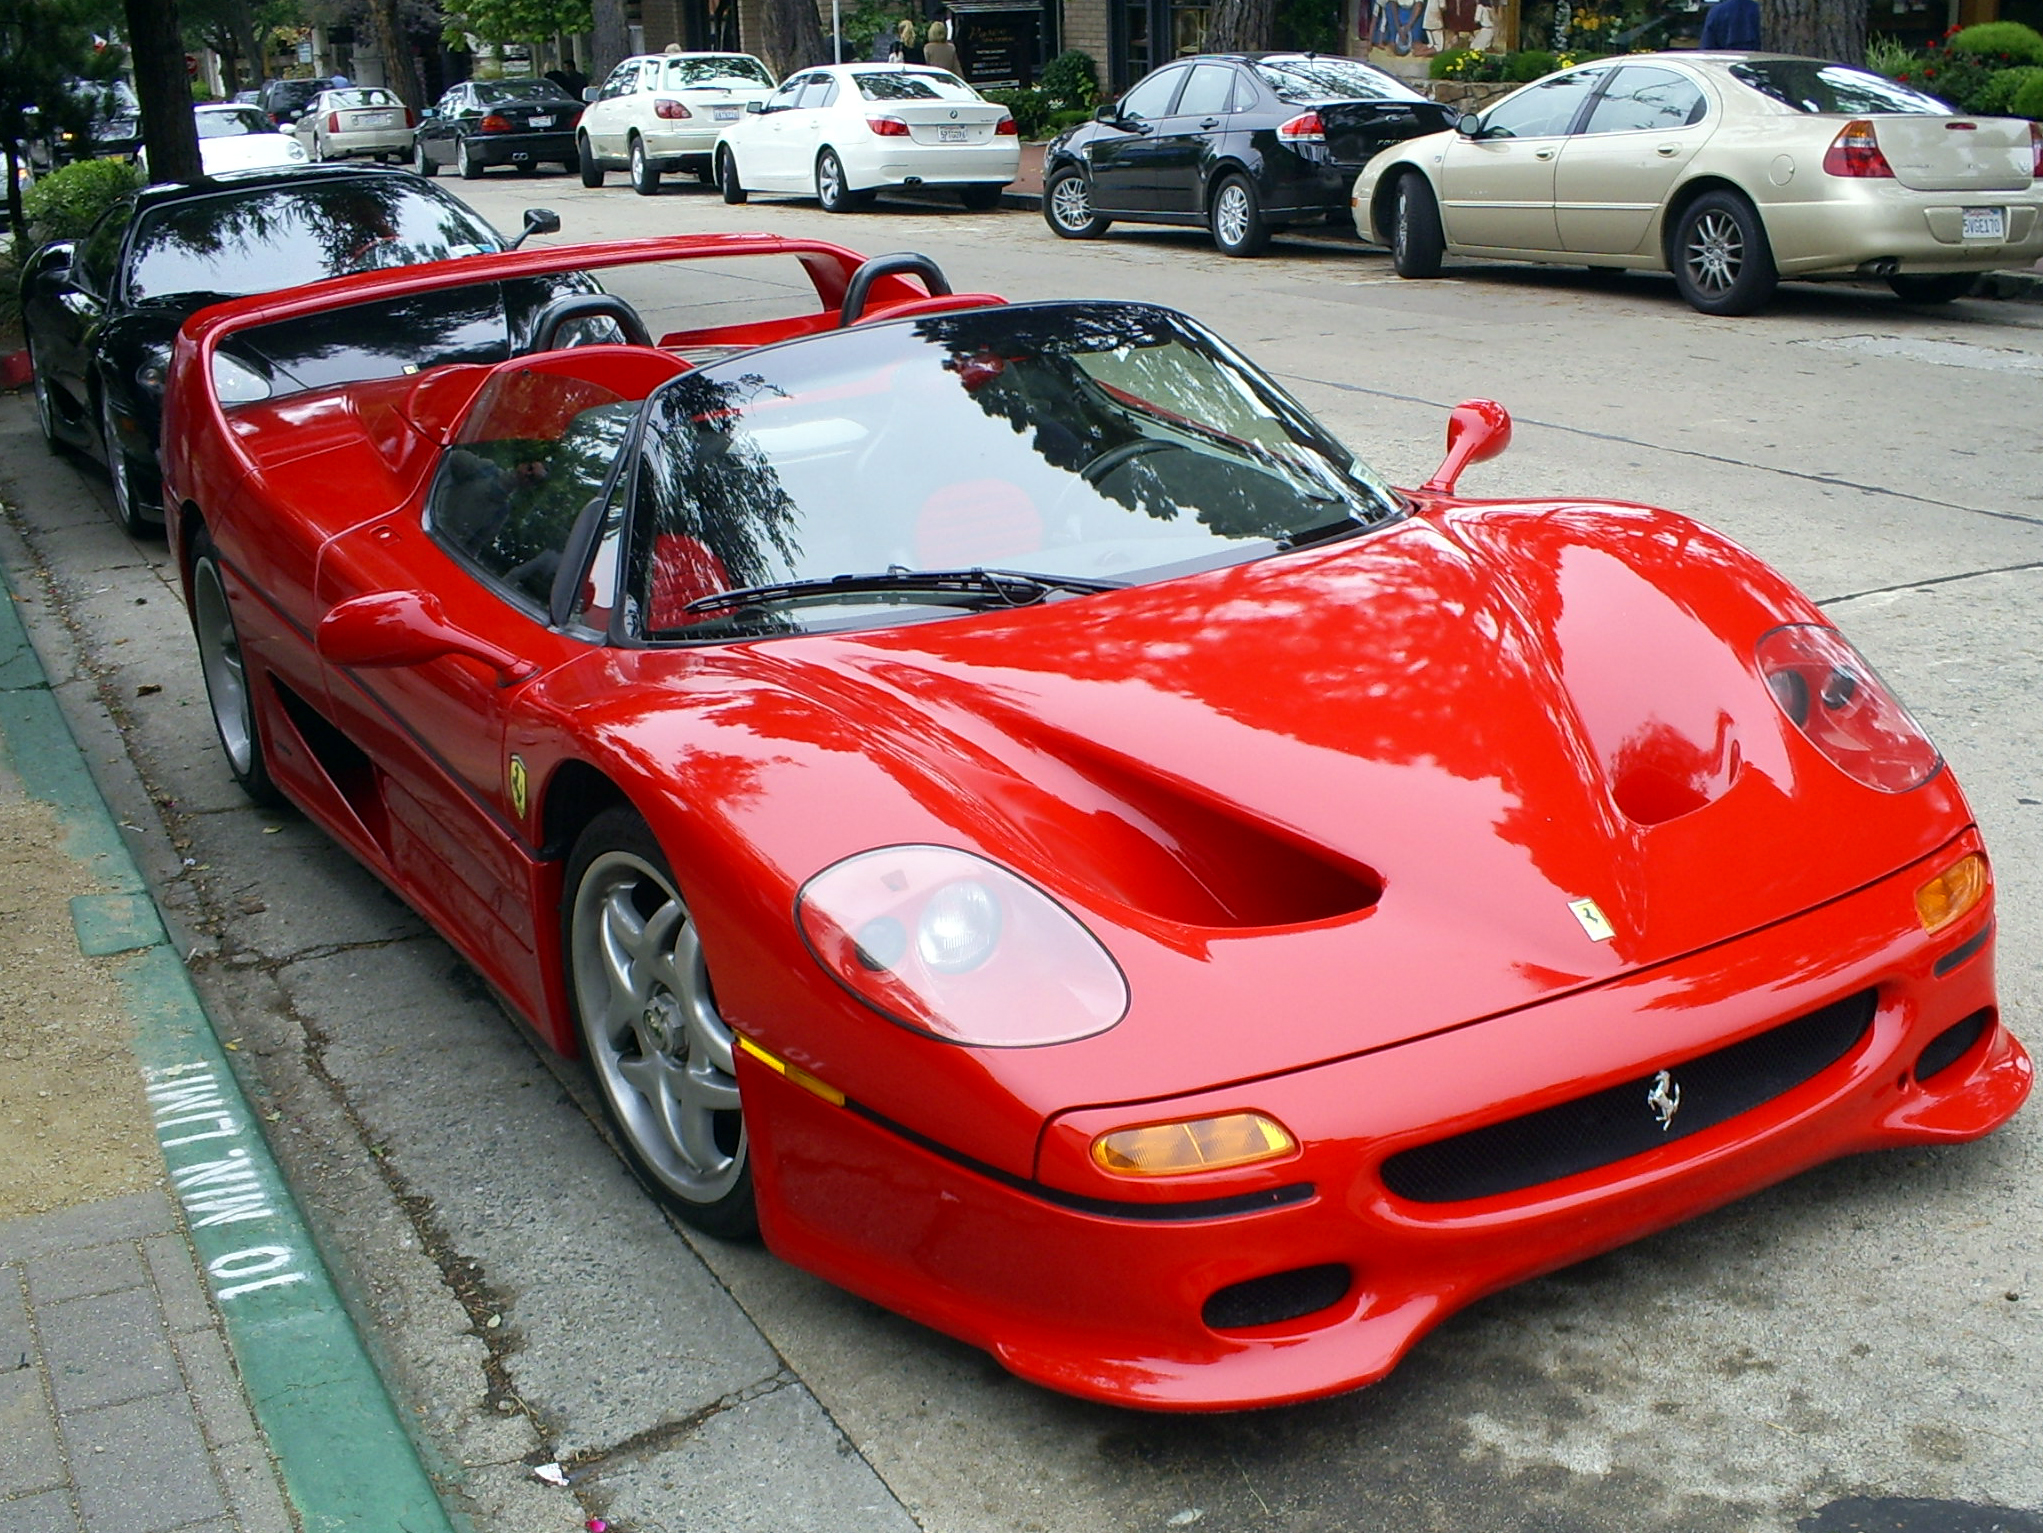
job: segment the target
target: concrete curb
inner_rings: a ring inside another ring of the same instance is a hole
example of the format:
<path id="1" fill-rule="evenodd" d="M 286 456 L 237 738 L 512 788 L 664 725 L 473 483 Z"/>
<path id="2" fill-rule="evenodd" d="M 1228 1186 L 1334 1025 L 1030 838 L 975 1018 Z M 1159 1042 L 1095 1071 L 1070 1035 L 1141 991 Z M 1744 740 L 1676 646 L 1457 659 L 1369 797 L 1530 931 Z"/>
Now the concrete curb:
<path id="1" fill-rule="evenodd" d="M 451 1525 L 278 1170 L 196 993 L 85 763 L 15 610 L 12 589 L 0 579 L 0 748 L 29 796 L 53 806 L 65 827 L 65 847 L 109 893 L 78 898 L 72 912 L 81 945 L 89 954 L 124 955 L 117 974 L 133 1021 L 137 1055 L 169 1179 L 255 1416 L 277 1463 L 287 1495 L 308 1533 L 451 1533 Z"/>

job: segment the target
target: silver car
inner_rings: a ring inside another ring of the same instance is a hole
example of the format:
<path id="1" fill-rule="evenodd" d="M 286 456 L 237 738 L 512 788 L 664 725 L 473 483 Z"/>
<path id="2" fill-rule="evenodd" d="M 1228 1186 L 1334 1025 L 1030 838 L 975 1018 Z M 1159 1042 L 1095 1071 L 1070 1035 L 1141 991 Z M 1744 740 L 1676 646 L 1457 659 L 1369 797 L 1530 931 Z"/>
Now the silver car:
<path id="1" fill-rule="evenodd" d="M 1370 160 L 1355 182 L 1350 202 L 1359 234 L 1389 247 L 1400 276 L 1435 276 L 1444 254 L 1672 272 L 1684 299 L 1706 314 L 1747 314 L 1767 303 L 1780 279 L 1881 278 L 1905 301 L 1931 303 L 1962 297 L 1982 270 L 2029 265 L 2043 254 L 2043 130 L 2028 120 L 1961 116 L 1942 102 L 1863 69 L 1782 55 L 1684 52 L 1603 60 L 1548 76 L 1461 120 L 1456 129 L 1403 141 Z"/>

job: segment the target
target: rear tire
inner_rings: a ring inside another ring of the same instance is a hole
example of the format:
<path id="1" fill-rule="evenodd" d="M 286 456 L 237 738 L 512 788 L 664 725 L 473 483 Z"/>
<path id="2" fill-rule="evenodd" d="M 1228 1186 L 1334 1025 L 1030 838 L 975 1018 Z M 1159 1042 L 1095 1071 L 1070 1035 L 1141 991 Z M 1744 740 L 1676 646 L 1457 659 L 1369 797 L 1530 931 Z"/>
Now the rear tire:
<path id="1" fill-rule="evenodd" d="M 459 146 L 459 168 L 462 179 L 480 179 L 483 175 L 486 167 L 480 155 L 476 152 L 468 141 L 464 139 Z"/>
<path id="2" fill-rule="evenodd" d="M 858 207 L 860 201 L 848 188 L 840 159 L 833 150 L 826 148 L 817 156 L 815 178 L 819 202 L 823 211 L 835 214 L 850 213 Z"/>
<path id="3" fill-rule="evenodd" d="M 1755 209 L 1743 196 L 1727 191 L 1709 191 L 1696 198 L 1682 211 L 1671 247 L 1671 265 L 1680 295 L 1701 313 L 1725 317 L 1751 314 L 1765 305 L 1778 287 L 1778 274 L 1763 225 Z"/>
<path id="4" fill-rule="evenodd" d="M 194 534 L 191 546 L 191 615 L 209 706 L 229 769 L 239 787 L 255 803 L 269 808 L 284 802 L 269 773 L 238 634 L 224 587 L 218 551 L 202 526 Z"/>
<path id="5" fill-rule="evenodd" d="M 415 140 L 412 159 L 412 167 L 415 173 L 423 177 L 436 177 L 439 171 L 439 165 L 430 156 L 423 140 Z"/>
<path id="6" fill-rule="evenodd" d="M 628 147 L 629 179 L 634 191 L 643 197 L 657 195 L 660 189 L 661 173 L 646 151 L 641 138 L 635 134 L 630 138 Z"/>
<path id="7" fill-rule="evenodd" d="M 1410 279 L 1433 278 L 1440 273 L 1445 244 L 1437 200 L 1422 174 L 1416 171 L 1403 172 L 1393 193 L 1390 238 L 1393 267 L 1399 276 Z"/>
<path id="8" fill-rule="evenodd" d="M 45 369 L 37 355 L 32 333 L 25 337 L 29 353 L 32 376 L 32 388 L 37 410 L 39 427 L 47 447 L 53 452 L 62 451 L 62 443 L 59 435 L 55 401 L 50 392 Z"/>
<path id="9" fill-rule="evenodd" d="M 1974 273 L 1925 275 L 1893 275 L 1884 280 L 1900 301 L 1911 304 L 1929 305 L 1944 304 L 1970 295 L 1977 286 L 1980 277 Z"/>
<path id="10" fill-rule="evenodd" d="M 1053 173 L 1046 187 L 1042 207 L 1045 220 L 1052 232 L 1065 239 L 1084 240 L 1097 238 L 1108 230 L 1112 221 L 1095 213 L 1091 205 L 1089 182 L 1083 170 L 1074 165 L 1067 165 Z"/>
<path id="11" fill-rule="evenodd" d="M 1209 211 L 1209 226 L 1217 248 L 1225 255 L 1244 258 L 1258 256 L 1269 244 L 1270 230 L 1261 210 L 1259 197 L 1252 182 L 1243 174 L 1231 174 L 1223 178 L 1213 195 Z"/>
<path id="12" fill-rule="evenodd" d="M 723 199 L 726 204 L 741 205 L 747 201 L 748 193 L 741 183 L 734 155 L 728 148 L 719 149 L 716 163 L 718 183 L 721 189 Z"/>
<path id="13" fill-rule="evenodd" d="M 586 135 L 580 135 L 577 139 L 577 160 L 574 168 L 578 169 L 582 186 L 586 188 L 601 188 L 605 182 L 606 172 L 594 157 Z"/>
<path id="14" fill-rule="evenodd" d="M 1005 187 L 1003 183 L 982 183 L 963 186 L 959 190 L 960 201 L 967 210 L 978 212 L 990 211 L 999 207 Z"/>

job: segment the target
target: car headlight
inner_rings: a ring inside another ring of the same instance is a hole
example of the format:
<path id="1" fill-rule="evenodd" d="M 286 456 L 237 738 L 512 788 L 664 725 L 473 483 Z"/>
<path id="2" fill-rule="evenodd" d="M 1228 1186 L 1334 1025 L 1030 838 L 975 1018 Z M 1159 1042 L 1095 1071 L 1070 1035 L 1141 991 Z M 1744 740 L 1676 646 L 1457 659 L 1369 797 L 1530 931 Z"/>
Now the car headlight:
<path id="1" fill-rule="evenodd" d="M 307 159 L 306 153 L 301 144 L 294 140 L 287 145 L 286 158 L 291 161 L 303 161 Z"/>
<path id="2" fill-rule="evenodd" d="M 1033 884 L 987 859 L 955 849 L 930 845 L 904 845 L 855 854 L 814 875 L 798 893 L 794 911 L 802 937 L 823 968 L 853 995 L 901 1024 L 945 1041 L 989 1047 L 1035 1046 L 1071 1041 L 1109 1030 L 1124 1017 L 1130 1000 L 1126 981 L 1106 949 L 1078 919 Z"/>
<path id="3" fill-rule="evenodd" d="M 137 384 L 146 391 L 159 396 L 163 393 L 167 379 L 167 371 L 171 356 L 170 344 L 156 344 L 146 348 L 135 375 Z"/>
<path id="4" fill-rule="evenodd" d="M 1822 755 L 1859 783 L 1882 792 L 1902 793 L 1924 785 L 1939 771 L 1943 760 L 1935 745 L 1852 645 L 1833 628 L 1812 623 L 1777 627 L 1760 640 L 1754 656 L 1759 670 L 1781 711 Z"/>
<path id="5" fill-rule="evenodd" d="M 270 380 L 252 367 L 237 359 L 216 351 L 213 358 L 211 372 L 215 395 L 223 405 L 257 402 L 269 398 L 273 391 Z"/>

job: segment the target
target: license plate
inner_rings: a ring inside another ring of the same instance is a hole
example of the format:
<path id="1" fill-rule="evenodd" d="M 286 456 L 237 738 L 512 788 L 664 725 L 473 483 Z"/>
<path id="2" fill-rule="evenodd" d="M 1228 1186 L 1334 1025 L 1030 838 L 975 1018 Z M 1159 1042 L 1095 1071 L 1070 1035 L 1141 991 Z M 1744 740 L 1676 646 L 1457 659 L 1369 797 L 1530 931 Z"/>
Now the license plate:
<path id="1" fill-rule="evenodd" d="M 1967 208 L 1963 210 L 1962 236 L 1967 239 L 2005 240 L 2005 214 L 2002 208 Z"/>
<path id="2" fill-rule="evenodd" d="M 737 121 L 742 115 L 742 109 L 736 106 L 718 106 L 713 108 L 713 118 L 717 121 Z"/>
<path id="3" fill-rule="evenodd" d="M 961 126 L 939 126 L 938 131 L 938 142 L 966 142 L 968 135 L 968 130 Z"/>
<path id="4" fill-rule="evenodd" d="M 529 118 L 529 126 L 536 128 L 547 128 L 553 126 L 555 118 L 550 115 L 535 115 Z"/>
<path id="5" fill-rule="evenodd" d="M 358 116 L 355 120 L 357 126 L 377 128 L 392 126 L 397 121 L 394 113 L 378 112 Z"/>

